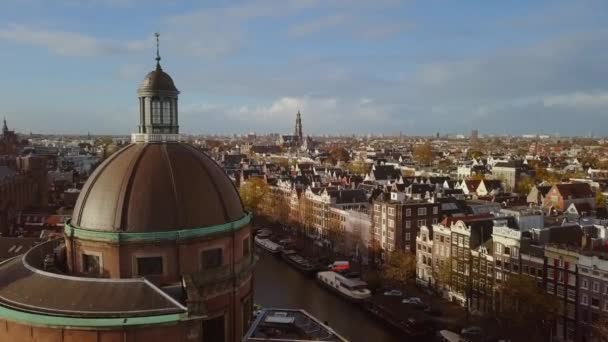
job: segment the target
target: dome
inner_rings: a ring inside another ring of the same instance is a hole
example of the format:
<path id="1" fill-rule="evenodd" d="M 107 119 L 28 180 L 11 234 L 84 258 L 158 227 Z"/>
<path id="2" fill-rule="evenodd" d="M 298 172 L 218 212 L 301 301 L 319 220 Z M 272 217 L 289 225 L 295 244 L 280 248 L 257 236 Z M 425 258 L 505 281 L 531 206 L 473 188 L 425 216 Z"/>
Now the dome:
<path id="1" fill-rule="evenodd" d="M 141 91 L 163 91 L 178 92 L 178 89 L 176 88 L 172 79 L 167 73 L 163 71 L 159 63 L 158 62 L 156 68 L 153 72 L 148 73 L 142 82 L 139 89 Z"/>
<path id="2" fill-rule="evenodd" d="M 108 232 L 120 232 L 135 233 L 172 231 L 220 225 L 241 219 L 245 214 L 236 188 L 221 168 L 209 157 L 188 144 L 176 143 L 137 143 L 128 145 L 114 154 L 100 165 L 90 177 L 84 186 L 78 198 L 73 214 L 72 225 L 85 229 Z"/>

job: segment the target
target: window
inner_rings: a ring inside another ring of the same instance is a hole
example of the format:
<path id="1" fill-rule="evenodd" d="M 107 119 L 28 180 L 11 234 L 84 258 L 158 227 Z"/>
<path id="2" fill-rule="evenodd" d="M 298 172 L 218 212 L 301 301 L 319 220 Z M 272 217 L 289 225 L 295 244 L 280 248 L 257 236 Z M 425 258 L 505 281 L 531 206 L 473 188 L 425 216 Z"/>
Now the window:
<path id="1" fill-rule="evenodd" d="M 244 239 L 243 240 L 243 245 L 242 247 L 243 251 L 243 257 L 245 257 L 249 256 L 250 252 L 250 238 L 249 236 Z"/>
<path id="2" fill-rule="evenodd" d="M 142 276 L 163 275 L 163 258 L 159 256 L 153 257 L 137 257 L 137 275 Z"/>
<path id="3" fill-rule="evenodd" d="M 405 227 L 406 229 L 410 229 L 411 227 L 411 222 L 410 220 L 406 220 L 405 223 Z"/>
<path id="4" fill-rule="evenodd" d="M 554 293 L 554 287 L 553 283 L 547 283 L 547 293 L 552 294 Z"/>
<path id="5" fill-rule="evenodd" d="M 437 218 L 433 218 L 432 220 L 433 224 L 437 224 L 438 223 L 438 219 Z"/>
<path id="6" fill-rule="evenodd" d="M 382 206 L 382 213 L 386 213 L 386 206 Z"/>
<path id="7" fill-rule="evenodd" d="M 444 241 L 444 236 L 439 236 L 439 239 L 442 244 Z"/>
<path id="8" fill-rule="evenodd" d="M 502 245 L 498 243 L 495 244 L 496 253 L 498 254 L 502 254 Z"/>
<path id="9" fill-rule="evenodd" d="M 165 124 L 169 124 L 171 121 L 171 104 L 169 99 L 166 99 L 163 103 L 163 123 Z"/>
<path id="10" fill-rule="evenodd" d="M 608 311 L 608 300 L 604 300 L 603 305 L 603 309 L 604 311 Z"/>
<path id="11" fill-rule="evenodd" d="M 595 281 L 593 283 L 593 292 L 599 292 L 600 290 L 600 286 L 599 282 Z"/>
<path id="12" fill-rule="evenodd" d="M 394 208 L 388 208 L 388 214 L 390 215 L 394 215 Z"/>
<path id="13" fill-rule="evenodd" d="M 380 206 L 376 204 L 374 206 L 374 210 L 376 211 L 380 211 Z"/>
<path id="14" fill-rule="evenodd" d="M 405 234 L 405 241 L 410 241 L 410 234 L 411 233 L 407 232 Z"/>
<path id="15" fill-rule="evenodd" d="M 433 214 L 436 215 L 438 214 L 438 207 L 433 207 Z"/>
<path id="16" fill-rule="evenodd" d="M 581 284 L 581 288 L 584 289 L 588 289 L 588 283 L 587 279 L 582 279 Z"/>
<path id="17" fill-rule="evenodd" d="M 83 272 L 89 274 L 100 274 L 101 269 L 100 262 L 100 257 L 97 255 L 83 254 L 82 256 Z"/>
<path id="18" fill-rule="evenodd" d="M 575 296 L 576 298 L 575 292 L 576 291 L 572 289 L 568 289 L 567 292 L 567 299 L 570 301 L 575 301 Z"/>
<path id="19" fill-rule="evenodd" d="M 406 211 L 406 217 L 412 216 L 411 215 L 411 208 L 407 208 Z"/>
<path id="20" fill-rule="evenodd" d="M 395 226 L 394 221 L 393 219 L 389 219 L 388 222 L 388 227 L 390 228 L 394 228 Z"/>
<path id="21" fill-rule="evenodd" d="M 205 269 L 220 267 L 223 262 L 223 254 L 221 248 L 216 248 L 212 249 L 202 251 L 201 264 L 202 268 Z"/>
<path id="22" fill-rule="evenodd" d="M 159 100 L 157 98 L 153 98 L 155 99 L 152 99 L 152 123 L 155 124 L 160 123 L 161 121 L 161 107 L 160 109 L 161 104 Z"/>
<path id="23" fill-rule="evenodd" d="M 417 212 L 418 216 L 425 216 L 427 213 L 427 208 L 418 208 Z"/>
<path id="24" fill-rule="evenodd" d="M 503 251 L 505 255 L 510 255 L 510 248 L 505 246 Z"/>
<path id="25" fill-rule="evenodd" d="M 420 220 L 418 220 L 418 227 L 421 227 L 426 225 L 426 220 L 424 219 Z"/>
<path id="26" fill-rule="evenodd" d="M 599 308 L 599 302 L 600 302 L 598 298 L 592 298 L 591 301 L 591 306 L 597 308 Z"/>

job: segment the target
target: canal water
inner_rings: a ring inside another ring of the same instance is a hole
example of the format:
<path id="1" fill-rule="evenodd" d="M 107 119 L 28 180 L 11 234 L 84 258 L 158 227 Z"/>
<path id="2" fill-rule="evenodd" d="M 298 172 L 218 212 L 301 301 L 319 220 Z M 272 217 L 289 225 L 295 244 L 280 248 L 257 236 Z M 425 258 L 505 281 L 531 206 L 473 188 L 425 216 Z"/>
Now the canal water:
<path id="1" fill-rule="evenodd" d="M 312 277 L 307 277 L 291 267 L 281 259 L 263 252 L 258 252 L 259 258 L 255 273 L 255 303 L 260 304 L 264 307 L 271 308 L 286 308 L 303 309 L 315 316 L 319 320 L 328 322 L 331 327 L 351 342 L 390 342 L 405 341 L 400 339 L 379 322 L 367 314 L 361 309 L 321 287 L 316 282 Z"/>

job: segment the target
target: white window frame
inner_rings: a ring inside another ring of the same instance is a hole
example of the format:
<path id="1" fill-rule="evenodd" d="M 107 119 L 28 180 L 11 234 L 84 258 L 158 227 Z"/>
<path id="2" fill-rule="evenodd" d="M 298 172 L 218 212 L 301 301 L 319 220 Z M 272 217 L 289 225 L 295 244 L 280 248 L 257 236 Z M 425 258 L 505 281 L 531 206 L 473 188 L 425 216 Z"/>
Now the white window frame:
<path id="1" fill-rule="evenodd" d="M 421 207 L 423 208 L 418 208 L 417 211 L 418 216 L 426 216 L 427 214 L 427 208 L 425 207 Z"/>
<path id="2" fill-rule="evenodd" d="M 406 208 L 406 215 L 404 216 L 409 217 L 411 216 L 411 208 Z"/>

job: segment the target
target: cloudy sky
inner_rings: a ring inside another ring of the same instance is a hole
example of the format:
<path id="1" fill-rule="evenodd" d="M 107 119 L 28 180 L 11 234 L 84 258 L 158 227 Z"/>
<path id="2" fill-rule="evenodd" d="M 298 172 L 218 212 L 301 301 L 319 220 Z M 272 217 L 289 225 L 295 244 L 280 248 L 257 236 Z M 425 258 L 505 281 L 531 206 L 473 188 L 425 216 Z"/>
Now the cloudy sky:
<path id="1" fill-rule="evenodd" d="M 292 130 L 296 110 L 302 110 L 305 133 L 386 133 L 423 134 L 468 132 L 475 127 L 485 134 L 558 133 L 562 135 L 608 135 L 608 1 L 569 1 L 319 0 L 216 0 L 212 1 L 162 0 L 3 0 L 0 15 L 0 116 L 5 114 L 11 126 L 22 132 L 127 134 L 135 129 L 138 120 L 136 90 L 146 73 L 154 67 L 154 31 L 161 32 L 162 67 L 172 75 L 180 92 L 180 125 L 186 133 L 288 132 Z"/>

